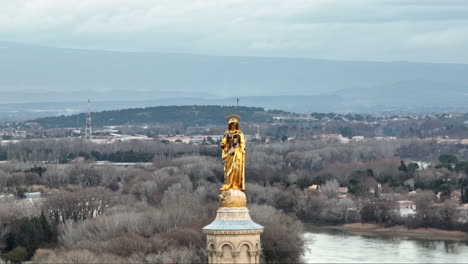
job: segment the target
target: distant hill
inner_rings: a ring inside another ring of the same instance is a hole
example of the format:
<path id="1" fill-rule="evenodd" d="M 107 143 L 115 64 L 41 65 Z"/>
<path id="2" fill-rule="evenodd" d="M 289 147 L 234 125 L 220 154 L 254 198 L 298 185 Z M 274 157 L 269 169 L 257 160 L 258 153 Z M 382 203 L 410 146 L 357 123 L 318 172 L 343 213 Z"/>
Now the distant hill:
<path id="1" fill-rule="evenodd" d="M 381 112 L 387 110 L 395 112 L 446 112 L 451 111 L 464 112 L 468 111 L 468 104 L 466 104 L 468 97 L 468 85 L 458 85 L 450 83 L 422 80 L 409 80 L 368 88 L 358 88 L 341 90 L 336 93 L 341 95 L 341 102 L 335 105 L 336 109 L 340 111 L 345 111 L 349 108 L 351 111 L 366 112 L 372 111 Z"/>
<path id="2" fill-rule="evenodd" d="M 105 111 L 92 113 L 92 121 L 94 126 L 103 126 L 152 123 L 170 123 L 179 122 L 188 125 L 226 124 L 226 116 L 233 114 L 237 114 L 241 116 L 241 120 L 247 122 L 260 122 L 264 123 L 272 122 L 275 115 L 293 115 L 283 111 L 267 111 L 262 108 L 249 107 L 207 106 L 160 106 L 158 107 L 136 108 L 109 111 Z M 46 128 L 75 127 L 82 127 L 86 117 L 84 113 L 75 115 L 48 117 L 32 120 L 29 122 L 35 122 Z"/>
<path id="3" fill-rule="evenodd" d="M 34 104 L 38 107 L 6 106 L 0 108 L 0 119 L 24 118 L 29 114 L 33 116 L 44 116 L 43 109 L 58 114 L 78 110 L 81 101 L 84 105 L 89 97 L 98 110 L 119 109 L 123 107 L 133 107 L 163 105 L 233 105 L 235 98 L 241 97 L 241 105 L 307 113 L 316 111 L 327 112 L 356 112 L 409 111 L 413 112 L 430 111 L 468 111 L 465 101 L 468 90 L 468 65 L 427 63 L 336 61 L 301 58 L 283 58 L 216 56 L 188 54 L 168 54 L 151 52 L 121 52 L 56 48 L 0 42 L 0 81 L 1 103 L 16 104 Z M 30 109 L 28 114 L 22 109 Z"/>

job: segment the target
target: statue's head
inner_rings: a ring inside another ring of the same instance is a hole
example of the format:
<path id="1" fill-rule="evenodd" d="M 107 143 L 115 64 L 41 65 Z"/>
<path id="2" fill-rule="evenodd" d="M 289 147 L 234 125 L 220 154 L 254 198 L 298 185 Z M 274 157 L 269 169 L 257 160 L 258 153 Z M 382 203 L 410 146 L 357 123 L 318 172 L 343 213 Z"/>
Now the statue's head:
<path id="1" fill-rule="evenodd" d="M 231 115 L 226 118 L 228 121 L 228 130 L 239 130 L 239 126 L 240 116 L 238 115 Z"/>

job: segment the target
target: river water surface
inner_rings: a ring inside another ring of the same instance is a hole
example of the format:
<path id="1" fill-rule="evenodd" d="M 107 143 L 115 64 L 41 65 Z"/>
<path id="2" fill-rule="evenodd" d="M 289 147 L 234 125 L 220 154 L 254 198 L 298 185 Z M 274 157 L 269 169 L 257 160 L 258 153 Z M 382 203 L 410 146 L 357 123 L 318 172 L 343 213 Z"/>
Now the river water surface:
<path id="1" fill-rule="evenodd" d="M 405 237 L 353 235 L 345 231 L 337 230 L 332 230 L 321 227 L 311 226 L 306 226 L 306 231 L 304 235 L 306 242 L 306 250 L 303 260 L 306 263 L 468 263 L 468 242 L 459 242 L 439 240 L 420 240 L 410 239 Z"/>

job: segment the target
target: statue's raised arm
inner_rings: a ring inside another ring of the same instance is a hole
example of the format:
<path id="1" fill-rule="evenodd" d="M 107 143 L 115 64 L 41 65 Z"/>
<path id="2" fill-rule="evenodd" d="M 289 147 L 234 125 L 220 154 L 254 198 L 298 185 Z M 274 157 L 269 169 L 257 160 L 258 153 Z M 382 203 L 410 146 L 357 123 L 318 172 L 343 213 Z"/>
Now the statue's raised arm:
<path id="1" fill-rule="evenodd" d="M 225 182 L 221 190 L 223 191 L 231 189 L 245 191 L 245 137 L 239 127 L 240 116 L 236 115 L 231 115 L 227 117 L 228 123 L 228 127 L 221 142 L 222 156 L 224 163 L 224 170 Z"/>

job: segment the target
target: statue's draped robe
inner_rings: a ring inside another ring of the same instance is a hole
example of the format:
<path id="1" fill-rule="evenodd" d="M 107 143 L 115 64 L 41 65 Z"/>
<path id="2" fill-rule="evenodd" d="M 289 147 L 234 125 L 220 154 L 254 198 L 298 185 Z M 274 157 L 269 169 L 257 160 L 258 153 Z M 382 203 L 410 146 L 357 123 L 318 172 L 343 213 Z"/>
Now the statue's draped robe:
<path id="1" fill-rule="evenodd" d="M 222 151 L 222 158 L 224 161 L 225 183 L 221 190 L 235 189 L 245 191 L 245 141 L 243 133 L 239 130 L 237 130 L 240 137 L 240 141 L 238 146 L 234 150 L 228 141 L 227 136 L 231 131 L 228 130 L 225 134 L 221 143 Z"/>

